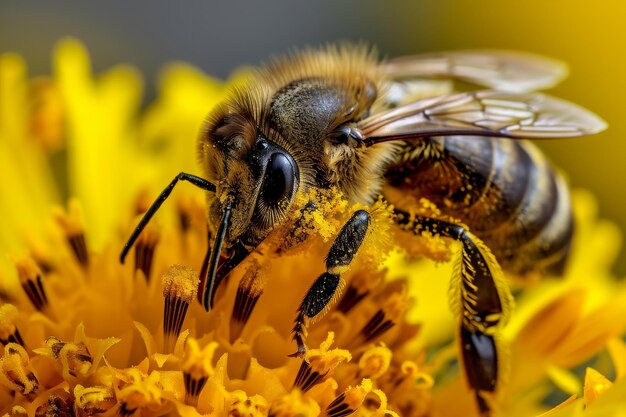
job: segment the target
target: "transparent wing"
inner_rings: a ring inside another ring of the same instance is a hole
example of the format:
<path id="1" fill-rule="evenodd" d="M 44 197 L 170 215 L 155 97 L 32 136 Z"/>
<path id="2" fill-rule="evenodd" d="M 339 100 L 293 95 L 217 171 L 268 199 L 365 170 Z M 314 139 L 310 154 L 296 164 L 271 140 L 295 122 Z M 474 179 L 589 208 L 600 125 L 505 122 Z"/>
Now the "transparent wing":
<path id="1" fill-rule="evenodd" d="M 382 65 L 383 71 L 389 78 L 396 80 L 403 80 L 419 78 L 451 78 L 502 91 L 515 92 L 528 92 L 552 87 L 566 77 L 568 72 L 566 65 L 559 61 L 534 54 L 518 52 L 495 50 L 467 50 L 415 55 L 393 59 Z"/>
<path id="2" fill-rule="evenodd" d="M 606 128 L 606 123 L 596 115 L 572 103 L 546 95 L 537 93 L 518 94 L 493 91 L 477 91 L 421 100 L 374 115 L 361 121 L 357 126 L 362 133 L 368 146 L 384 141 L 432 136 L 453 135 L 495 136 L 511 138 L 537 139 L 542 138 L 565 138 L 597 133 Z"/>

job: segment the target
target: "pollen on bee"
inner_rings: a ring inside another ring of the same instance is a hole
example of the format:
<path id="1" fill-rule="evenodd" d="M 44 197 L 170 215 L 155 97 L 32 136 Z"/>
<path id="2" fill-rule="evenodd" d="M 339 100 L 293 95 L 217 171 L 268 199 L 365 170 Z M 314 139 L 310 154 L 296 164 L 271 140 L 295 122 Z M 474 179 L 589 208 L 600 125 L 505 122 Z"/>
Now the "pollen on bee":
<path id="1" fill-rule="evenodd" d="M 170 351 L 173 350 L 174 344 L 179 335 L 190 303 L 196 294 L 199 280 L 198 275 L 192 268 L 180 265 L 172 265 L 162 277 L 163 295 L 165 299 L 164 308 L 164 321 L 163 325 L 164 339 L 164 347 Z"/>
<path id="2" fill-rule="evenodd" d="M 29 257 L 25 257 L 20 259 L 15 260 L 15 263 L 21 285 L 34 307 L 38 310 L 43 310 L 48 304 L 48 299 L 43 284 L 42 272 L 34 261 Z"/>

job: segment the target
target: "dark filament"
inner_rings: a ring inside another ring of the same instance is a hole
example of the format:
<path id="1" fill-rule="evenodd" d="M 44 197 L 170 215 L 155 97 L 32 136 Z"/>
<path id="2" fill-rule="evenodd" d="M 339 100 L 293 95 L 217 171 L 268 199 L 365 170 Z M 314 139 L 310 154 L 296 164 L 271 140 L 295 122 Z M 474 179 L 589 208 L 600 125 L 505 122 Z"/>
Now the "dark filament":
<path id="1" fill-rule="evenodd" d="M 355 412 L 355 410 L 350 408 L 348 404 L 344 402 L 345 400 L 345 393 L 342 393 L 334 400 L 330 403 L 326 409 L 326 414 L 330 417 L 344 417 L 349 415 Z"/>
<path id="2" fill-rule="evenodd" d="M 164 319 L 164 323 L 163 327 L 165 339 L 165 347 L 171 351 L 172 351 L 175 343 L 181 331 L 184 320 L 190 303 L 174 295 L 169 295 L 165 297 Z"/>
<path id="3" fill-rule="evenodd" d="M 150 279 L 150 275 L 152 267 L 154 252 L 159 239 L 155 238 L 148 238 L 142 239 L 140 238 L 137 242 L 135 248 L 135 266 L 136 270 L 141 270 L 143 273 L 145 278 L 149 283 Z"/>
<path id="4" fill-rule="evenodd" d="M 254 276 L 250 277 L 243 277 L 239 285 L 237 291 L 230 322 L 230 339 L 231 343 L 239 337 L 245 325 L 249 319 L 260 297 L 263 293 L 263 289 Z"/>
<path id="5" fill-rule="evenodd" d="M 17 327 L 13 333 L 13 334 L 9 335 L 7 339 L 4 339 L 0 338 L 0 343 L 6 345 L 9 343 L 16 343 L 24 347 L 25 347 L 25 344 Z"/>
<path id="6" fill-rule="evenodd" d="M 361 330 L 361 334 L 364 338 L 366 342 L 371 341 L 380 336 L 393 327 L 395 323 L 391 320 L 385 320 L 385 314 L 382 310 L 378 310 L 376 313 Z"/>
<path id="7" fill-rule="evenodd" d="M 316 371 L 313 371 L 309 363 L 303 360 L 301 365 L 298 371 L 296 378 L 294 382 L 293 388 L 298 388 L 304 393 L 310 389 L 317 384 L 321 382 L 328 372 L 321 374 Z"/>
<path id="8" fill-rule="evenodd" d="M 339 303 L 336 308 L 343 313 L 346 314 L 351 310 L 365 297 L 370 293 L 367 291 L 359 292 L 357 288 L 351 285 L 347 289 L 344 295 Z"/>
<path id="9" fill-rule="evenodd" d="M 193 378 L 190 373 L 184 372 L 183 374 L 184 378 L 184 382 L 186 391 L 186 397 L 189 402 L 193 403 L 197 402 L 197 398 L 205 385 L 208 379 L 209 378 L 205 376 L 198 379 Z"/>
<path id="10" fill-rule="evenodd" d="M 79 233 L 75 234 L 66 236 L 69 243 L 76 258 L 81 265 L 87 266 L 89 261 L 88 252 L 84 233 Z"/>
<path id="11" fill-rule="evenodd" d="M 48 305 L 47 297 L 43 287 L 42 277 L 38 275 L 33 279 L 28 279 L 22 283 L 22 287 L 26 293 L 31 302 L 36 309 L 40 311 Z"/>

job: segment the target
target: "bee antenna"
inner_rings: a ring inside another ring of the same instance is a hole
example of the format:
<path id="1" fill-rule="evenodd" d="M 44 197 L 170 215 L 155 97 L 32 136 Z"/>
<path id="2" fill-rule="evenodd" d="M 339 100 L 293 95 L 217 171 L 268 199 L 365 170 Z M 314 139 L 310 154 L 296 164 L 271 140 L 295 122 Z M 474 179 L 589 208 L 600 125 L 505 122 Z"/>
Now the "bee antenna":
<path id="1" fill-rule="evenodd" d="M 210 256 L 203 295 L 203 305 L 206 311 L 210 311 L 213 297 L 216 287 L 216 277 L 218 262 L 221 254 L 222 248 L 230 218 L 232 210 L 232 201 L 228 200 L 226 204 L 213 246 Z"/>
<path id="2" fill-rule="evenodd" d="M 128 253 L 143 230 L 151 219 L 171 193 L 173 189 L 179 180 L 187 181 L 196 186 L 207 191 L 212 192 L 216 191 L 215 185 L 204 179 L 187 173 L 182 172 L 177 175 L 161 193 L 148 209 L 131 235 L 124 247 L 120 255 L 120 262 L 123 264 Z"/>

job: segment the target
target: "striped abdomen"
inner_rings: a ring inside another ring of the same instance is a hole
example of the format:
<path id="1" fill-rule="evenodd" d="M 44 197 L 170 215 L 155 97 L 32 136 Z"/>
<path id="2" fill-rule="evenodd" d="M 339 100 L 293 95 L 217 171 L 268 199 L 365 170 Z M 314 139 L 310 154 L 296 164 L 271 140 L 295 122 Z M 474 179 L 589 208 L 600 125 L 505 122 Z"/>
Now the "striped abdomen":
<path id="1" fill-rule="evenodd" d="M 562 272 L 569 250 L 573 228 L 569 193 L 563 179 L 555 173 L 538 149 L 528 142 L 486 137 L 451 136 L 430 139 L 417 144 L 407 144 L 387 173 L 388 185 L 416 197 L 425 197 L 432 201 L 447 215 L 460 219 L 489 246 L 504 269 L 522 275 L 534 271 Z"/>

